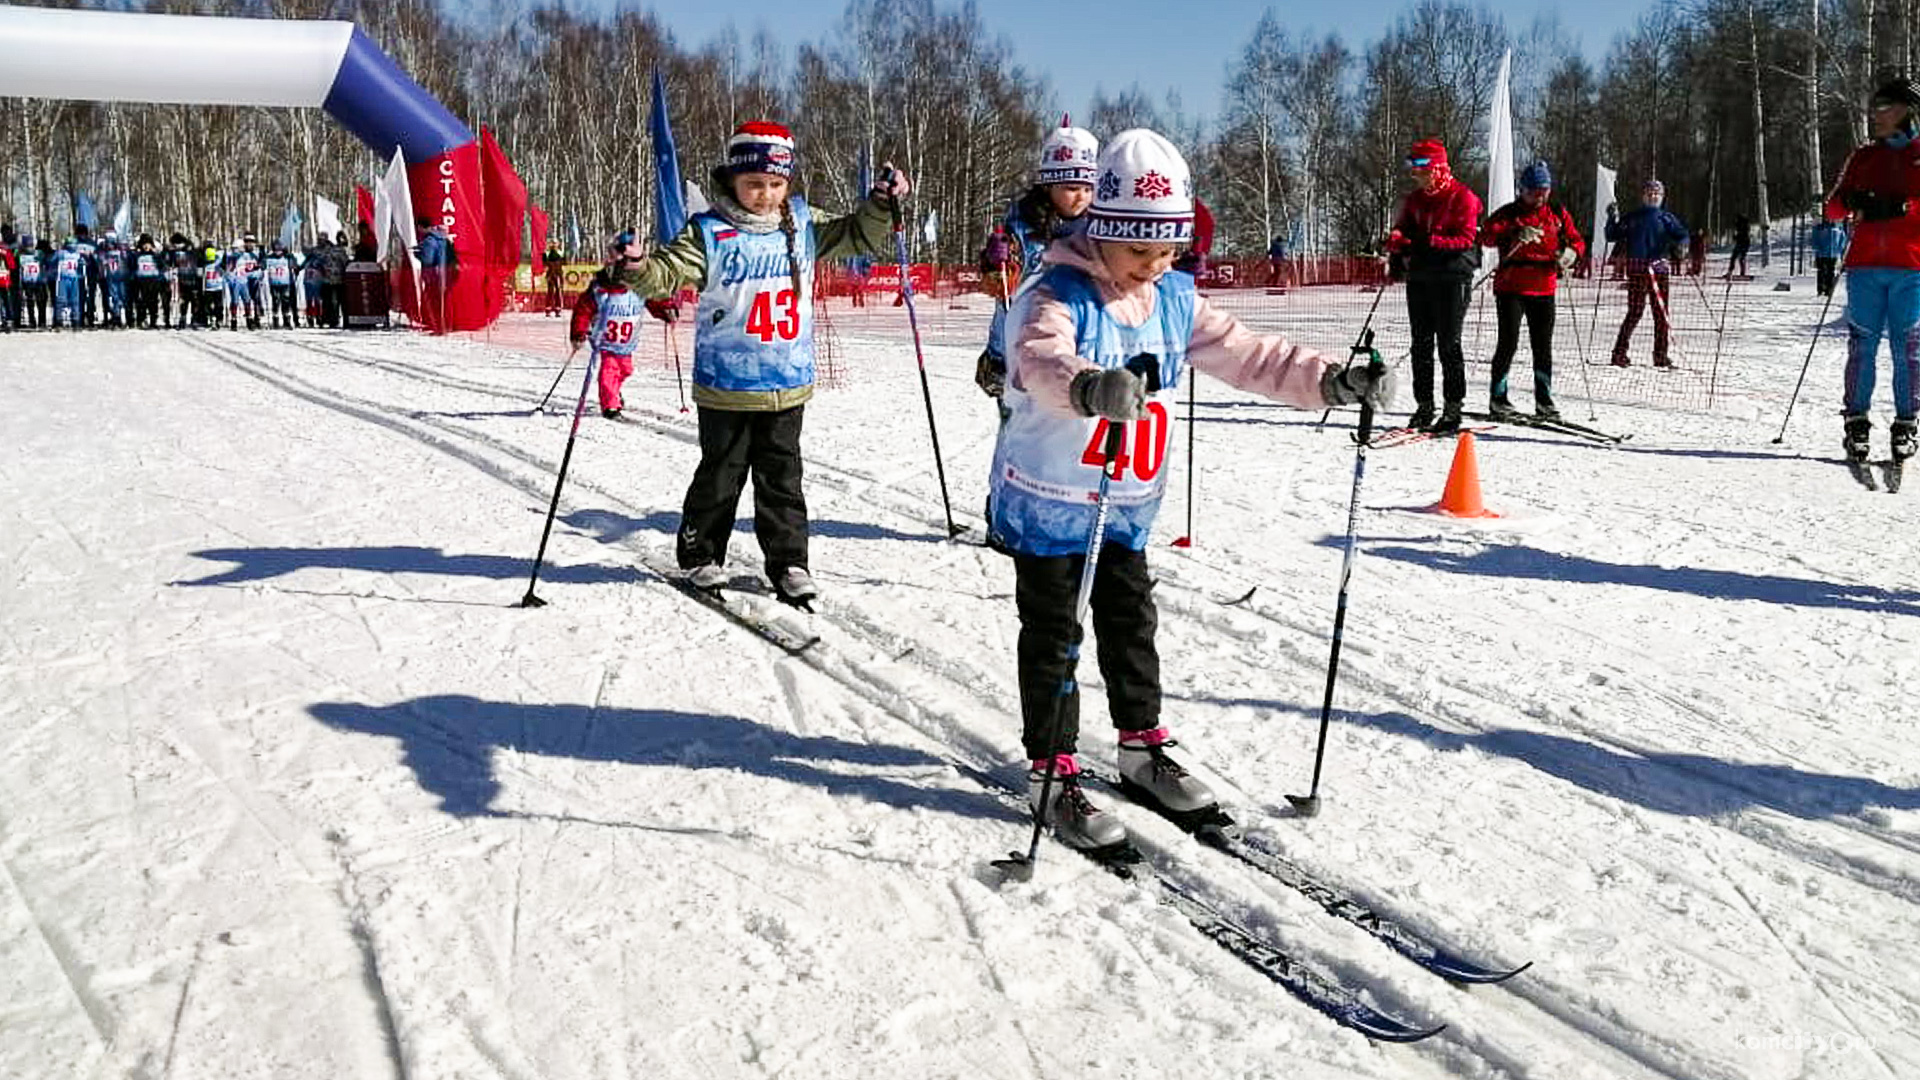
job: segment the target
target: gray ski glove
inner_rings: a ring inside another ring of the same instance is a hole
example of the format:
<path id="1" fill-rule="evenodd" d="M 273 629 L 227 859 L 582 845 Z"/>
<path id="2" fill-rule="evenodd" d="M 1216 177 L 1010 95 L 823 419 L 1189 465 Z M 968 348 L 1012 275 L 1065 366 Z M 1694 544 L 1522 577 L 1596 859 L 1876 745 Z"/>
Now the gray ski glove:
<path id="1" fill-rule="evenodd" d="M 1381 364 L 1378 352 L 1370 350 L 1367 357 L 1340 367 L 1329 367 L 1322 377 L 1320 387 L 1325 403 L 1330 407 L 1344 406 L 1366 401 L 1376 409 L 1390 408 L 1397 393 L 1397 376 L 1393 370 Z"/>
<path id="2" fill-rule="evenodd" d="M 1145 413 L 1146 385 L 1138 376 L 1123 368 L 1084 371 L 1075 376 L 1070 385 L 1069 398 L 1076 411 L 1085 416 L 1102 416 L 1113 420 L 1130 421 Z"/>

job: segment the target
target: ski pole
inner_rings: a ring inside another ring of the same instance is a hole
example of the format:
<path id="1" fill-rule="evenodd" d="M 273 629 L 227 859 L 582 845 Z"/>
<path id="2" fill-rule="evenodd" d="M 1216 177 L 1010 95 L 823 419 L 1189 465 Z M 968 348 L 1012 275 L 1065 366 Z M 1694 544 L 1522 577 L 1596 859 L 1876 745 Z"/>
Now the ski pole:
<path id="1" fill-rule="evenodd" d="M 1010 852 L 1008 858 L 992 862 L 1008 879 L 1025 882 L 1032 878 L 1060 755 L 1056 751 L 1068 701 L 1073 692 L 1074 672 L 1081 649 L 1078 641 L 1068 644 L 1065 655 L 1067 665 L 1056 700 L 1049 738 L 1047 764 L 1027 852 Z M 1108 508 L 1108 491 L 1124 444 L 1127 422 L 1101 419 L 1106 428 L 1101 474 L 1095 498 L 1093 523 L 1089 531 L 1081 578 L 1076 594 L 1074 626 L 1077 632 L 1082 628 L 1089 606 L 1099 553 L 1103 545 Z M 1149 395 L 1159 390 L 1159 359 L 1152 354 L 1142 353 L 1128 360 L 1126 369 L 1145 381 Z"/>
<path id="2" fill-rule="evenodd" d="M 527 593 L 516 606 L 523 608 L 545 607 L 547 602 L 538 597 L 535 592 L 565 479 L 586 405 L 588 390 L 592 384 L 598 356 L 596 348 L 590 355 L 585 371 L 569 435 L 560 464 L 555 486 L 531 573 Z"/>
<path id="3" fill-rule="evenodd" d="M 679 395 L 679 411 L 683 414 L 688 412 L 681 361 L 677 346 L 677 339 L 672 321 L 663 321 L 663 335 L 667 341 L 673 358 L 676 375 L 676 382 Z"/>
<path id="4" fill-rule="evenodd" d="M 1171 546 L 1178 548 L 1189 548 L 1193 545 L 1194 519 L 1195 450 L 1195 416 L 1197 385 L 1196 372 L 1189 366 L 1182 374 L 1188 384 L 1188 455 L 1186 461 L 1187 486 L 1186 499 L 1186 531 L 1181 537 L 1173 541 Z"/>
<path id="5" fill-rule="evenodd" d="M 1305 796 L 1287 794 L 1286 798 L 1300 817 L 1315 817 L 1319 808 L 1318 793 L 1327 741 L 1347 607 L 1348 589 L 1354 560 L 1359 499 L 1365 469 L 1367 445 L 1371 437 L 1374 413 L 1370 399 L 1363 397 L 1360 404 L 1359 430 L 1342 568 L 1339 583 L 1330 657 L 1310 792 Z M 1371 353 L 1372 333 L 1364 330 L 1361 339 L 1353 349 L 1355 355 Z M 1377 378 L 1384 369 L 1384 363 L 1375 356 L 1369 361 L 1370 373 Z"/>
<path id="6" fill-rule="evenodd" d="M 1812 357 L 1827 319 L 1827 315 L 1836 289 L 1827 294 L 1826 300 L 1822 307 L 1820 318 L 1816 324 L 1805 360 L 1791 397 L 1782 425 L 1780 433 L 1771 443 L 1777 445 L 1782 443 L 1794 407 L 1808 371 Z"/>
<path id="7" fill-rule="evenodd" d="M 563 366 L 546 393 L 533 411 L 535 415 L 544 410 L 564 375 L 570 367 L 573 354 L 571 351 L 563 363 Z"/>
<path id="8" fill-rule="evenodd" d="M 1367 347 L 1371 348 L 1371 324 L 1381 300 L 1384 296 L 1391 280 L 1381 285 L 1363 323 L 1359 338 L 1367 343 Z M 1323 429 L 1333 408 L 1328 407 L 1324 412 L 1316 427 L 1316 431 Z M 1359 350 L 1360 346 L 1357 340 L 1355 348 Z"/>
<path id="9" fill-rule="evenodd" d="M 954 523 L 938 438 L 933 406 L 910 278 L 910 266 L 899 200 L 893 199 L 890 207 L 893 233 L 900 270 L 900 290 L 909 318 L 929 426 L 937 477 L 940 487 L 949 537 L 959 535 L 965 528 Z M 887 182 L 891 177 L 891 169 L 883 171 L 881 179 Z"/>
<path id="10" fill-rule="evenodd" d="M 1589 365 L 1589 351 L 1587 339 L 1582 336 L 1579 325 L 1578 313 L 1579 305 L 1578 299 L 1570 297 L 1568 308 L 1573 336 L 1579 351 L 1579 365 L 1583 380 L 1583 386 L 1589 407 L 1589 422 L 1597 420 L 1590 377 L 1587 369 Z"/>

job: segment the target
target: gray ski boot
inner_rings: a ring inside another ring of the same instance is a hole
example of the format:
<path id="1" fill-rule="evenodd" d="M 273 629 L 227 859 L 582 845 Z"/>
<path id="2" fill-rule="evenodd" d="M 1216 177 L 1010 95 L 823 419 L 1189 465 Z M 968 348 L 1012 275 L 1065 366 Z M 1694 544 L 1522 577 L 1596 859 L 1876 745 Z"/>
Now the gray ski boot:
<path id="1" fill-rule="evenodd" d="M 1030 762 L 1028 796 L 1029 805 L 1063 844 L 1101 857 L 1108 852 L 1117 854 L 1131 849 L 1125 825 L 1093 804 L 1079 785 L 1079 767 L 1071 753 L 1056 756 L 1055 771 L 1049 789 L 1045 759 Z M 1043 789 L 1047 806 L 1042 808 Z"/>
<path id="2" fill-rule="evenodd" d="M 1232 819 L 1219 809 L 1217 798 L 1208 786 L 1178 763 L 1166 750 L 1176 745 L 1163 727 L 1145 731 L 1121 731 L 1118 756 L 1122 790 L 1132 798 L 1166 816 L 1187 831 L 1236 839 L 1239 833 Z"/>

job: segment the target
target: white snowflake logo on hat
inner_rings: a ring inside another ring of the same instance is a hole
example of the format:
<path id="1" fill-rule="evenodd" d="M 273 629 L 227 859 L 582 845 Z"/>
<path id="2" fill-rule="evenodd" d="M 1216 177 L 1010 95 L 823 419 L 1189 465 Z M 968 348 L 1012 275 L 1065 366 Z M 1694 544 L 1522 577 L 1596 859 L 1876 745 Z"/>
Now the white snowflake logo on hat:
<path id="1" fill-rule="evenodd" d="M 1097 197 L 1103 201 L 1110 201 L 1119 197 L 1121 189 L 1121 182 L 1118 176 L 1113 171 L 1109 170 L 1102 174 L 1098 186 Z"/>
<path id="2" fill-rule="evenodd" d="M 1173 192 L 1172 184 L 1168 178 L 1155 171 L 1150 170 L 1135 180 L 1134 187 L 1134 197 L 1146 199 L 1162 199 L 1171 196 Z"/>

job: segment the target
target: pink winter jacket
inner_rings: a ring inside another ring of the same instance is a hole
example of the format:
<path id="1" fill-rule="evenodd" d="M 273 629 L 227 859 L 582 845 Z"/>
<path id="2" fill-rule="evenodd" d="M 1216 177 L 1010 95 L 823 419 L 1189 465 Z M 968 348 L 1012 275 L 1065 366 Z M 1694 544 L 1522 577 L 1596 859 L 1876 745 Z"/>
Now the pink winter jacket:
<path id="1" fill-rule="evenodd" d="M 1320 389 L 1322 375 L 1336 361 L 1278 335 L 1258 336 L 1196 294 L 1193 327 L 1187 360 L 1193 367 L 1234 387 L 1302 408 L 1317 409 L 1327 405 Z M 1068 390 L 1075 375 L 1098 366 L 1076 354 L 1076 327 L 1071 309 L 1057 300 L 1044 281 L 1036 283 L 1027 319 L 1016 331 L 1011 375 L 1043 408 L 1074 415 Z M 1095 251 L 1096 242 L 1078 233 L 1052 243 L 1043 255 L 1042 266 L 1063 265 L 1083 270 L 1095 281 L 1108 313 L 1124 325 L 1138 326 L 1152 315 L 1157 292 L 1151 283 L 1136 285 L 1115 281 Z"/>

